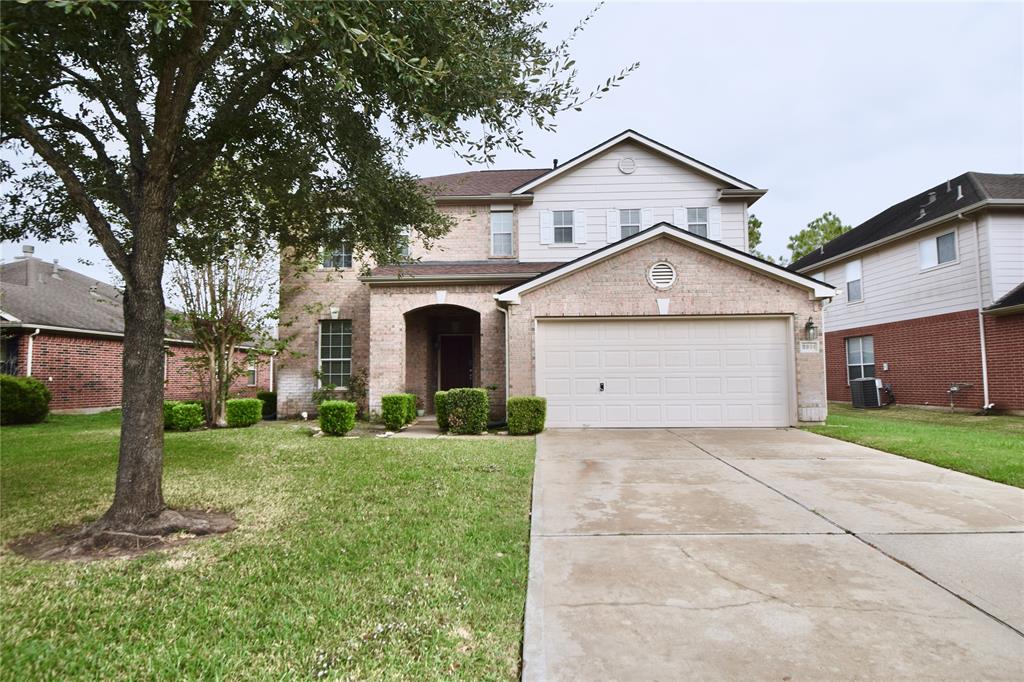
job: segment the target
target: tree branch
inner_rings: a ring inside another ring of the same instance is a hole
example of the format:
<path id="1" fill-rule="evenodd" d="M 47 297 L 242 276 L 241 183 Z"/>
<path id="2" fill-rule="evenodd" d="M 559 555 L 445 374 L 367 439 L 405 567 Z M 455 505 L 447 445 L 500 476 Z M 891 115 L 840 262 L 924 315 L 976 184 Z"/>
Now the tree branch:
<path id="1" fill-rule="evenodd" d="M 80 180 L 62 155 L 20 114 L 8 114 L 17 125 L 20 135 L 33 149 L 54 171 L 64 184 L 70 197 L 85 219 L 110 260 L 126 280 L 133 279 L 129 261 L 122 245 L 115 235 L 109 223 L 89 196 Z"/>

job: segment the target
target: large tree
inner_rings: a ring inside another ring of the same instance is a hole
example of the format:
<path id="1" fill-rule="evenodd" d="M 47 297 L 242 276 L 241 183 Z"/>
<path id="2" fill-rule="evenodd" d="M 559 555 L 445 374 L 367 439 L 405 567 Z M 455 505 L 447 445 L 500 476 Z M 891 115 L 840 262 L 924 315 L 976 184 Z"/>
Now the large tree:
<path id="1" fill-rule="evenodd" d="M 839 217 L 830 212 L 825 212 L 823 215 L 808 223 L 807 227 L 789 238 L 788 245 L 791 255 L 792 263 L 851 229 L 851 226 L 843 224 Z"/>
<path id="2" fill-rule="evenodd" d="M 376 2 L 273 0 L 254 2 L 55 0 L 4 5 L 0 41 L 3 65 L 0 99 L 0 138 L 7 155 L 1 179 L 11 188 L 3 207 L 2 238 L 71 239 L 81 219 L 124 280 L 123 418 L 114 501 L 87 533 L 161 533 L 192 526 L 189 519 L 166 508 L 161 487 L 163 452 L 161 404 L 165 308 L 162 284 L 165 261 L 219 246 L 260 250 L 270 240 L 297 257 L 343 241 L 383 261 L 396 259 L 403 225 L 430 239 L 449 227 L 399 163 L 405 144 L 428 142 L 451 148 L 468 159 L 488 161 L 501 146 L 522 151 L 524 124 L 551 130 L 556 113 L 586 100 L 577 87 L 568 41 L 546 45 L 536 0 L 477 0 Z M 610 79 L 597 92 L 612 86 L 624 73 Z"/>

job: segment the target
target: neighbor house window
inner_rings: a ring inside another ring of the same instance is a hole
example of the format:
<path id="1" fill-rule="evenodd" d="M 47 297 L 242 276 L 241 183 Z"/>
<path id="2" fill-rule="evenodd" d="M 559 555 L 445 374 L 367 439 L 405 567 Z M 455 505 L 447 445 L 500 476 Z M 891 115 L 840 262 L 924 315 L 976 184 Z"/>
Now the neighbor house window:
<path id="1" fill-rule="evenodd" d="M 919 242 L 920 268 L 925 269 L 947 263 L 955 262 L 957 258 L 956 232 L 952 231 L 933 238 L 926 239 Z"/>
<path id="2" fill-rule="evenodd" d="M 411 253 L 411 232 L 408 227 L 401 230 L 400 236 L 401 242 L 399 251 L 400 255 L 403 260 L 409 260 Z"/>
<path id="3" fill-rule="evenodd" d="M 247 367 L 246 373 L 247 377 L 247 386 L 257 386 L 257 367 L 255 363 L 249 363 Z"/>
<path id="4" fill-rule="evenodd" d="M 847 302 L 857 302 L 863 300 L 861 261 L 855 260 L 846 264 L 845 275 L 846 273 L 846 284 Z"/>
<path id="5" fill-rule="evenodd" d="M 491 255 L 499 257 L 513 256 L 513 213 L 510 211 L 495 211 L 490 214 L 491 218 Z"/>
<path id="6" fill-rule="evenodd" d="M 323 267 L 328 268 L 352 268 L 352 255 L 351 248 L 348 242 L 342 242 L 339 248 L 334 250 L 324 250 Z"/>
<path id="7" fill-rule="evenodd" d="M 708 237 L 708 209 L 705 207 L 687 208 L 687 228 L 690 232 L 703 237 Z"/>
<path id="8" fill-rule="evenodd" d="M 862 336 L 846 338 L 846 344 L 848 375 L 848 381 L 861 378 L 875 376 L 875 369 L 873 336 Z"/>
<path id="9" fill-rule="evenodd" d="M 553 239 L 554 243 L 573 243 L 573 220 L 574 212 L 570 210 L 553 211 Z"/>
<path id="10" fill-rule="evenodd" d="M 319 363 L 321 386 L 333 385 L 339 387 L 347 387 L 351 373 L 351 367 L 352 325 L 351 320 L 321 320 L 320 326 Z"/>
<path id="11" fill-rule="evenodd" d="M 641 229 L 641 209 L 620 209 L 620 223 L 621 237 L 624 238 L 637 234 Z"/>

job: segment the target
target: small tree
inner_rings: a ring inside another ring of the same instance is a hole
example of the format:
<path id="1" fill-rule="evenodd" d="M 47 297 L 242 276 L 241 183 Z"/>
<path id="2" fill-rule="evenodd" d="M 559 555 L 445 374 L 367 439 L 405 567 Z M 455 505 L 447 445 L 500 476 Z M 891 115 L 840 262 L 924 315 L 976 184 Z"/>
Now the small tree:
<path id="1" fill-rule="evenodd" d="M 227 426 L 226 404 L 233 381 L 246 371 L 248 363 L 259 363 L 259 355 L 255 348 L 267 348 L 278 345 L 267 331 L 268 324 L 275 316 L 268 294 L 275 288 L 274 269 L 268 258 L 257 259 L 238 250 L 220 258 L 211 258 L 205 263 L 174 263 L 171 273 L 172 296 L 180 301 L 182 310 L 168 316 L 191 339 L 200 353 L 185 359 L 196 371 L 207 405 L 207 419 L 212 426 Z M 239 346 L 250 346 L 245 363 L 237 362 Z"/>
<path id="2" fill-rule="evenodd" d="M 851 226 L 843 224 L 839 217 L 830 212 L 826 212 L 821 216 L 808 223 L 807 227 L 789 238 L 788 247 L 791 254 L 791 261 L 795 261 L 810 253 L 849 230 Z"/>

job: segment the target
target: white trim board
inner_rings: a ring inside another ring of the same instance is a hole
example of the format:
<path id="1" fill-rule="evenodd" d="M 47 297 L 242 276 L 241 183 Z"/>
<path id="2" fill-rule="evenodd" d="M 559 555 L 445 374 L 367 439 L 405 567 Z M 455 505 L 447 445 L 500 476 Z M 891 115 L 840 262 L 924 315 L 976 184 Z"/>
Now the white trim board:
<path id="1" fill-rule="evenodd" d="M 815 299 L 833 298 L 837 293 L 835 288 L 798 273 L 791 272 L 707 239 L 699 237 L 666 222 L 662 222 L 633 236 L 593 252 L 519 285 L 496 294 L 495 298 L 501 302 L 518 303 L 520 295 L 627 250 L 658 237 L 665 236 L 676 239 L 691 246 L 714 254 L 724 259 L 756 271 L 776 279 L 807 288 Z"/>

